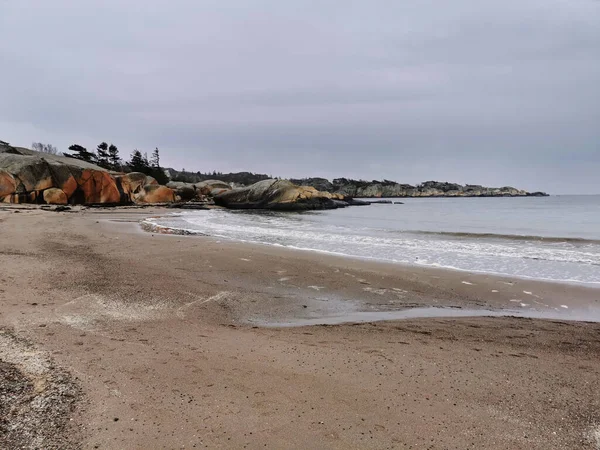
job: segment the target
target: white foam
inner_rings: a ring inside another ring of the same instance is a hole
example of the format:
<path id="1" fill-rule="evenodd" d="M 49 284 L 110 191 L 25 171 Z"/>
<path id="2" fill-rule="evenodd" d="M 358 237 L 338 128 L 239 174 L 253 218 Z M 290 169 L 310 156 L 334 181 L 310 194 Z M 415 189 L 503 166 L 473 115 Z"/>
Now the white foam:
<path id="1" fill-rule="evenodd" d="M 342 225 L 314 218 L 333 217 L 344 212 L 337 211 L 302 214 L 279 214 L 241 213 L 218 210 L 192 212 L 176 216 L 147 219 L 155 225 L 239 241 L 279 246 L 288 248 L 334 255 L 471 272 L 574 283 L 583 283 L 600 287 L 600 246 L 591 244 L 586 246 L 550 243 L 541 241 L 456 238 L 393 232 L 385 229 L 371 228 L 350 220 Z M 385 222 L 377 222 L 379 226 L 386 226 Z M 509 286 L 515 283 L 503 282 Z M 464 282 L 467 286 L 473 283 Z"/>

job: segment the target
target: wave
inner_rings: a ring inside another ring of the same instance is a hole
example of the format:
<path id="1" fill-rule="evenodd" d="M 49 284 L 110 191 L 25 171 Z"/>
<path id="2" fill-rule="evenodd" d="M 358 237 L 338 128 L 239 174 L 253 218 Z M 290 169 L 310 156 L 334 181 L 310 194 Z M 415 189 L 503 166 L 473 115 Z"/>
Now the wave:
<path id="1" fill-rule="evenodd" d="M 547 239 L 514 239 L 511 235 L 503 240 L 493 239 L 496 235 L 491 233 L 415 232 L 396 232 L 392 234 L 387 230 L 358 226 L 316 223 L 311 220 L 267 215 L 240 215 L 217 211 L 212 211 L 199 214 L 186 214 L 149 218 L 142 222 L 142 227 L 148 231 L 172 234 L 209 236 L 259 244 L 264 244 L 355 258 L 421 266 L 430 266 L 471 272 L 513 276 L 528 278 L 599 285 L 600 281 L 600 247 L 589 240 L 581 239 L 574 241 L 592 243 L 588 245 L 582 245 Z M 558 246 L 552 242 L 562 242 Z M 432 235 L 440 236 L 437 240 Z"/>
<path id="2" fill-rule="evenodd" d="M 529 241 L 549 243 L 561 243 L 584 244 L 589 244 L 600 245 L 600 240 L 574 237 L 557 237 L 549 236 L 527 235 L 502 234 L 490 233 L 458 232 L 440 231 L 409 230 L 400 233 L 409 233 L 419 235 L 424 235 L 446 237 L 481 239 L 497 239 L 517 241 Z M 397 233 L 397 231 L 391 231 Z"/>

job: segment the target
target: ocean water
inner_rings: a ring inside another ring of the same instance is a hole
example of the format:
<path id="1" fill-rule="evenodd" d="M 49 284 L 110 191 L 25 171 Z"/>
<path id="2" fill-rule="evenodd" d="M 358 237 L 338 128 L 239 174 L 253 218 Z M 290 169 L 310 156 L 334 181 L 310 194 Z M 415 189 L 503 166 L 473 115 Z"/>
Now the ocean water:
<path id="1" fill-rule="evenodd" d="M 394 199 L 405 204 L 378 204 L 336 210 L 296 213 L 218 210 L 185 212 L 148 220 L 154 225 L 224 238 L 383 261 L 401 264 L 410 264 L 572 283 L 581 283 L 600 288 L 600 196 L 553 196 L 522 198 L 462 198 Z"/>

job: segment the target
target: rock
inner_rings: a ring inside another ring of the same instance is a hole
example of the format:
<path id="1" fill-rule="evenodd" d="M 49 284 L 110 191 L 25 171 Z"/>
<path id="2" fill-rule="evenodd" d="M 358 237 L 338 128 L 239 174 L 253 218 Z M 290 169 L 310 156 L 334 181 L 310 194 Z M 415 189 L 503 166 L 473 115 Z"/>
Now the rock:
<path id="1" fill-rule="evenodd" d="M 207 203 L 203 202 L 179 202 L 177 203 L 173 203 L 169 205 L 168 204 L 168 208 L 179 209 L 208 210 L 211 208 L 208 208 Z"/>
<path id="2" fill-rule="evenodd" d="M 129 173 L 115 176 L 115 179 L 120 183 L 121 191 L 127 198 L 130 202 L 133 199 L 134 195 L 140 193 L 146 185 L 158 185 L 158 182 L 152 177 L 140 172 L 131 172 Z"/>
<path id="3" fill-rule="evenodd" d="M 10 195 L 16 192 L 16 182 L 13 176 L 8 172 L 0 168 L 0 198 Z"/>
<path id="4" fill-rule="evenodd" d="M 72 203 L 91 204 L 97 203 L 102 204 L 116 204 L 123 203 L 115 178 L 111 176 L 108 172 L 90 169 L 84 169 L 77 181 L 78 187 L 71 198 L 75 201 Z"/>
<path id="5" fill-rule="evenodd" d="M 215 204 L 234 209 L 256 209 L 289 210 L 334 209 L 338 207 L 335 201 L 331 199 L 331 194 L 321 192 L 312 187 L 298 186 L 286 180 L 277 180 L 269 179 L 254 184 L 250 186 L 220 193 L 214 197 Z"/>
<path id="6" fill-rule="evenodd" d="M 68 201 L 67 195 L 61 189 L 55 188 L 48 188 L 43 193 L 43 197 L 44 201 L 48 204 L 59 205 L 67 205 Z"/>
<path id="7" fill-rule="evenodd" d="M 349 206 L 367 206 L 371 205 L 371 203 L 367 201 L 364 201 L 351 198 L 347 198 L 346 201 L 347 202 Z"/>
<path id="8" fill-rule="evenodd" d="M 305 179 L 290 179 L 291 182 L 297 185 L 307 186 L 311 186 L 320 191 L 333 192 L 334 188 L 332 183 L 328 180 L 323 178 L 309 178 Z"/>
<path id="9" fill-rule="evenodd" d="M 215 192 L 216 196 L 226 190 L 230 190 L 233 188 L 229 184 L 219 180 L 206 180 L 201 182 L 194 184 L 196 190 L 200 192 L 200 194 L 209 196 L 212 195 L 213 190 L 219 190 L 219 192 Z"/>
<path id="10" fill-rule="evenodd" d="M 167 187 L 174 190 L 175 192 L 182 200 L 187 201 L 193 200 L 198 198 L 199 193 L 196 189 L 195 185 L 190 183 L 180 182 L 174 182 L 172 181 L 166 184 Z"/>
<path id="11" fill-rule="evenodd" d="M 136 203 L 170 203 L 176 201 L 176 196 L 175 192 L 171 189 L 165 186 L 154 184 L 146 185 L 140 193 L 135 196 Z"/>
<path id="12" fill-rule="evenodd" d="M 353 180 L 342 178 L 332 180 L 333 191 L 348 197 L 370 198 L 393 197 L 502 197 L 507 196 L 511 197 L 532 195 L 525 191 L 508 186 L 497 188 L 491 188 L 478 185 L 469 185 L 463 186 L 455 183 L 428 181 L 416 186 L 405 184 L 401 184 L 387 180 L 380 181 L 374 180 L 370 182 L 359 180 Z M 547 195 L 542 192 L 537 195 Z"/>
<path id="13" fill-rule="evenodd" d="M 161 190 L 146 189 L 147 186 L 159 186 L 155 179 L 142 173 L 110 173 L 104 169 L 89 163 L 72 158 L 56 155 L 50 155 L 22 148 L 17 148 L 4 145 L 0 147 L 0 201 L 7 203 L 98 204 L 128 204 L 140 198 L 147 203 L 170 201 L 165 198 L 175 198 L 173 191 L 167 188 Z"/>

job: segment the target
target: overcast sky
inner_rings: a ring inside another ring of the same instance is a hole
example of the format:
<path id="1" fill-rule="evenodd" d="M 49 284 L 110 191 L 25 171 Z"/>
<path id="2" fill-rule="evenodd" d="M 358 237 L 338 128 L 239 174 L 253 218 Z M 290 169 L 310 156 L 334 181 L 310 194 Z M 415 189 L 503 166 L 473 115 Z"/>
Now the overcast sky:
<path id="1" fill-rule="evenodd" d="M 433 179 L 498 186 L 507 185 L 556 193 L 600 193 L 600 0 L 361 0 L 213 0 L 0 0 L 0 139 L 26 147 L 33 141 L 49 142 L 64 150 L 75 142 L 92 149 L 102 140 L 115 143 L 126 158 L 134 148 L 149 152 L 158 145 L 164 165 L 191 170 L 252 171 L 288 177 L 312 176 L 394 180 L 412 183 Z"/>

